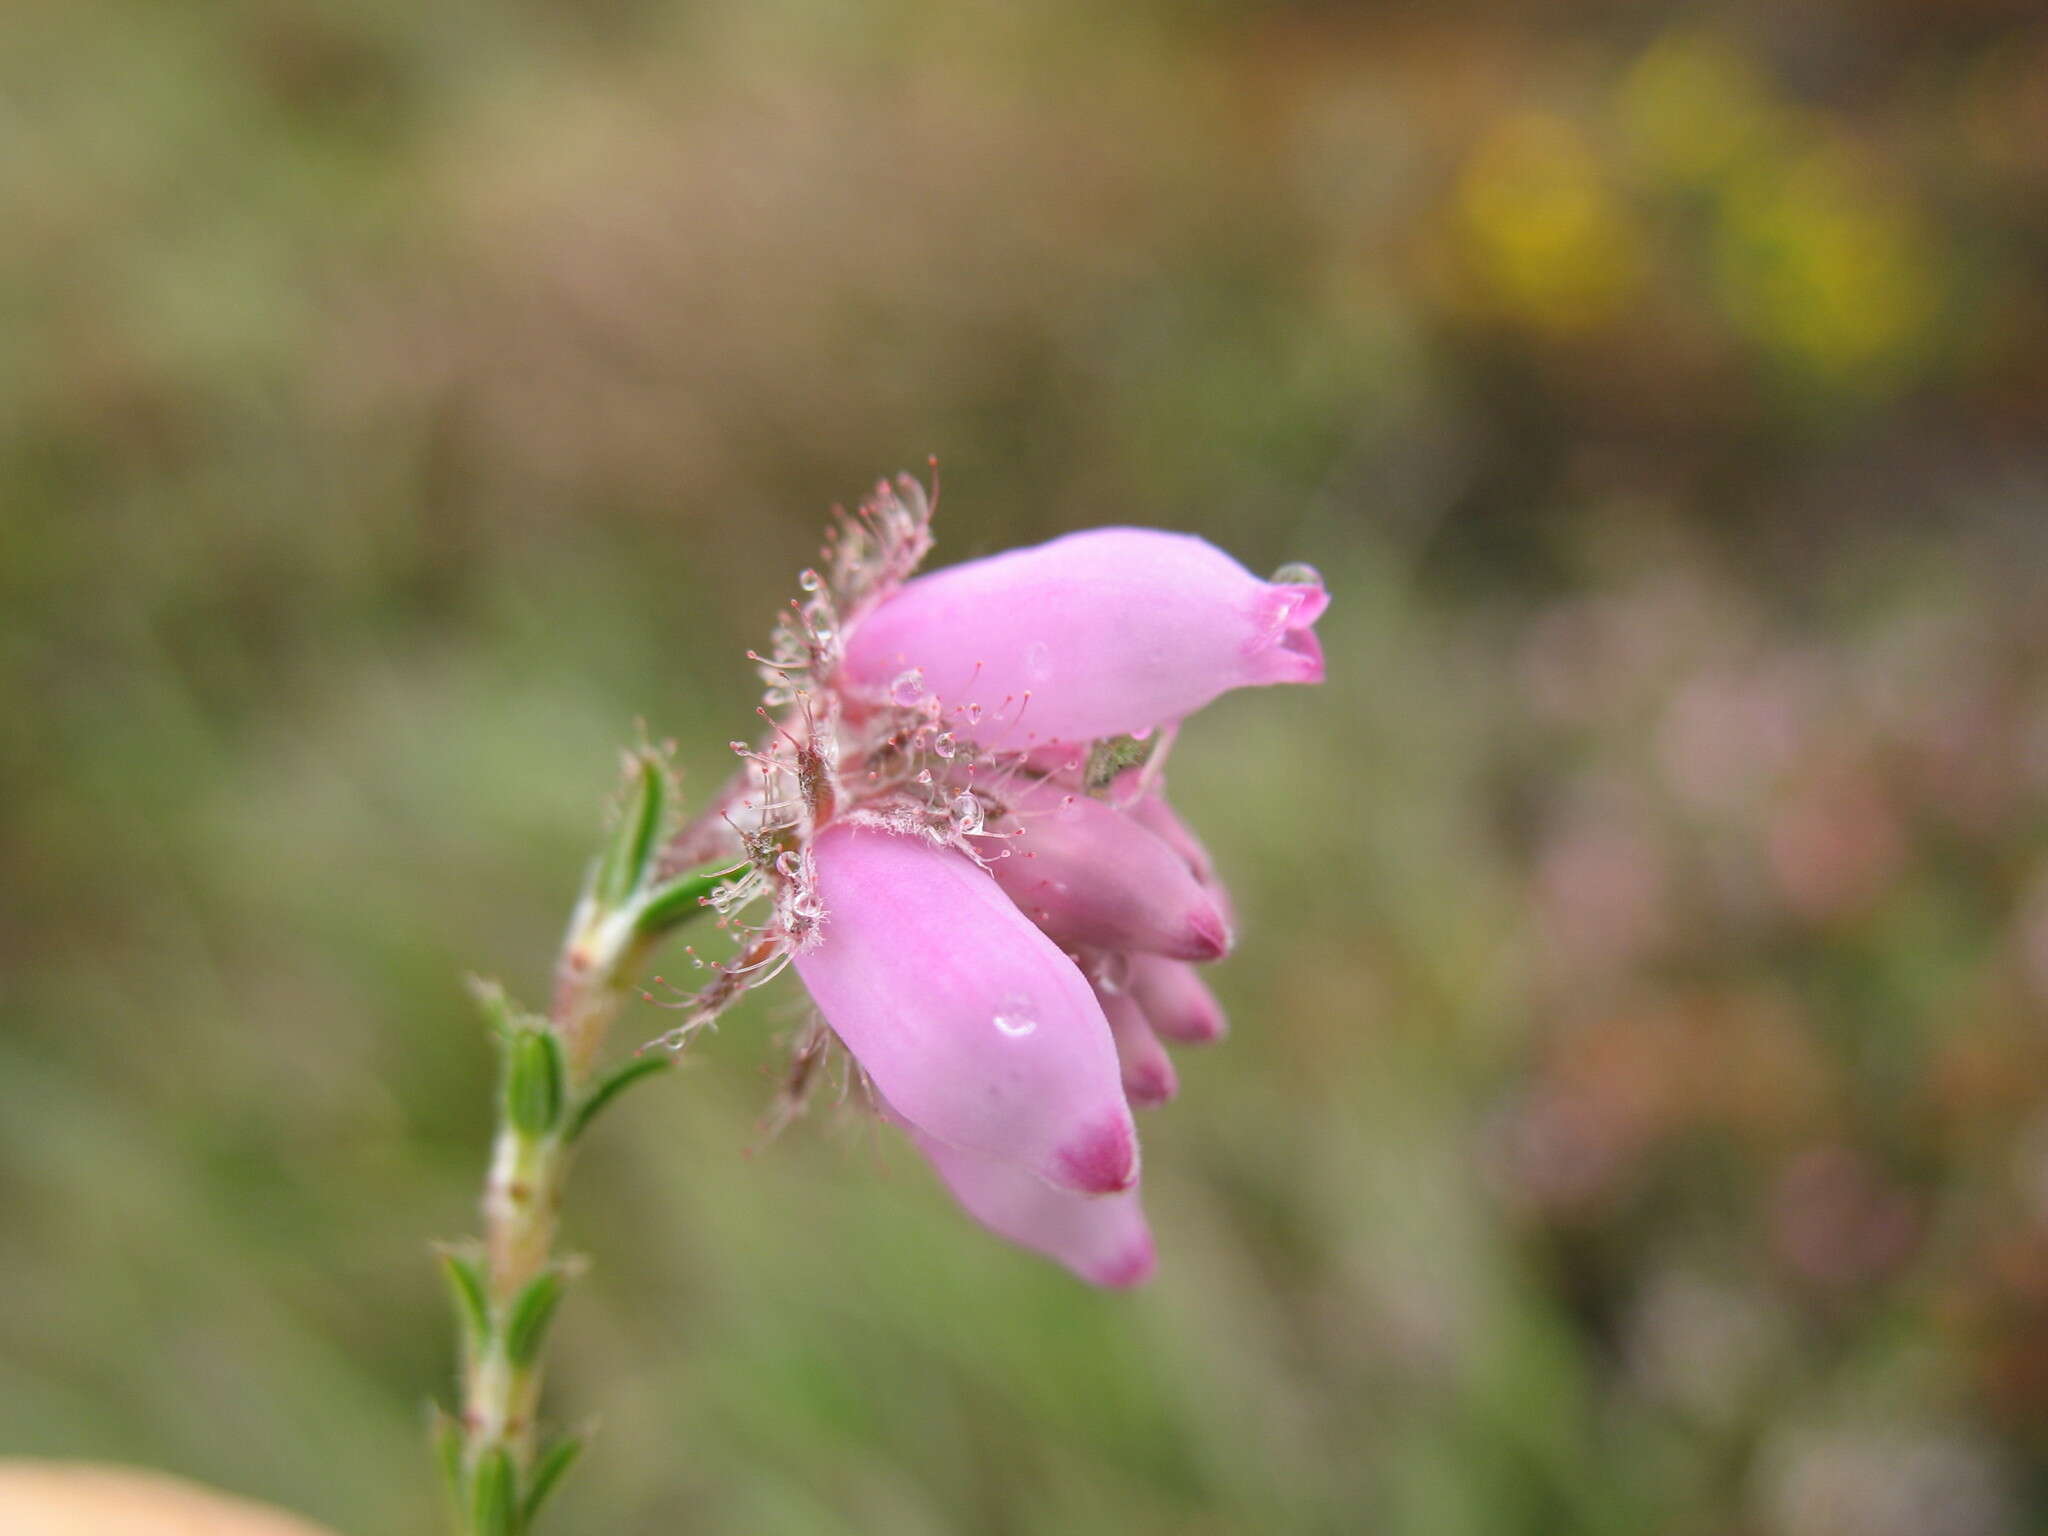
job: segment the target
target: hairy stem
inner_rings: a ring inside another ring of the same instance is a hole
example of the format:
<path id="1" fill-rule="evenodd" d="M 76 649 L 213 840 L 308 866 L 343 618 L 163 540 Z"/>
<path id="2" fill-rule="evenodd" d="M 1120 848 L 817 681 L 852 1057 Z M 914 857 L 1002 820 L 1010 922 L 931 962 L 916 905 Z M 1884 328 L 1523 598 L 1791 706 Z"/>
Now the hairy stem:
<path id="1" fill-rule="evenodd" d="M 464 1482 L 475 1483 L 500 1453 L 510 1463 L 515 1487 L 526 1487 L 535 1462 L 537 1417 L 542 1377 L 537 1328 L 520 1327 L 553 1298 L 535 1290 L 564 1271 L 555 1246 L 577 1120 L 571 1113 L 557 1112 L 546 1125 L 524 1124 L 503 1094 L 481 1204 L 483 1227 L 482 1277 L 489 1324 L 466 1352 L 460 1417 Z M 554 993 L 546 1027 L 561 1045 L 561 1104 L 579 1106 L 591 1092 L 606 1033 L 631 989 L 648 947 L 625 921 L 598 914 L 587 901 L 578 913 L 556 967 Z M 463 1511 L 464 1531 L 480 1532 L 484 1524 L 472 1501 Z"/>
<path id="2" fill-rule="evenodd" d="M 522 1536 L 582 1444 L 568 1435 L 542 1447 L 537 1432 L 544 1338 L 572 1269 L 556 1252 L 557 1232 L 574 1143 L 592 1120 L 626 1088 L 659 1070 L 645 1057 L 606 1071 L 600 1066 L 606 1037 L 650 950 L 665 935 L 701 913 L 726 875 L 716 870 L 684 875 L 663 867 L 659 855 L 673 821 L 675 784 L 664 752 L 645 745 L 627 754 L 626 791 L 576 909 L 556 967 L 547 1016 L 523 1014 L 494 983 L 474 986 L 499 1047 L 501 1062 L 497 1124 L 481 1202 L 483 1241 L 441 1250 L 463 1338 L 460 1411 L 436 1414 L 436 1444 L 461 1536 Z"/>

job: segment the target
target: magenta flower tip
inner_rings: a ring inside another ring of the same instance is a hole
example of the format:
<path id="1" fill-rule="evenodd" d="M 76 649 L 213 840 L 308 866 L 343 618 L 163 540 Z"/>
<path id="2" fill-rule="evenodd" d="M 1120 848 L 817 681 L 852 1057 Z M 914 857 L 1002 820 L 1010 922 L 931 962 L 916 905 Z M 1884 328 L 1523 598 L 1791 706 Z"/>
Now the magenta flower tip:
<path id="1" fill-rule="evenodd" d="M 1217 903 L 1211 900 L 1196 907 L 1190 915 L 1187 943 L 1184 949 L 1177 957 L 1193 961 L 1212 961 L 1225 957 L 1232 946 L 1234 937 L 1229 922 Z"/>
<path id="2" fill-rule="evenodd" d="M 1107 1289 L 1129 1289 L 1144 1284 L 1154 1276 L 1157 1266 L 1156 1244 L 1148 1229 L 1133 1243 L 1113 1258 L 1082 1276 L 1092 1283 Z"/>
<path id="3" fill-rule="evenodd" d="M 1170 1102 L 1178 1094 L 1178 1079 L 1169 1059 L 1162 1057 L 1127 1071 L 1124 1080 L 1127 1097 L 1134 1108 L 1154 1108 Z"/>
<path id="4" fill-rule="evenodd" d="M 1112 1194 L 1132 1189 L 1138 1183 L 1140 1159 L 1135 1131 L 1127 1112 L 1104 1117 L 1059 1148 L 1054 1155 L 1058 1183 L 1084 1194 Z"/>

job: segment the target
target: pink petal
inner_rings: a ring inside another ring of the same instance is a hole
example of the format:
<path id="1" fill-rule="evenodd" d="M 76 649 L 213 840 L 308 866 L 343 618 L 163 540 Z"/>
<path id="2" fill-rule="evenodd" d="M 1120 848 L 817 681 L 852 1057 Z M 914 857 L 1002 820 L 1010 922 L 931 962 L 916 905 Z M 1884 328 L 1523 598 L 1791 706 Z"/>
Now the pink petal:
<path id="1" fill-rule="evenodd" d="M 797 953 L 794 964 L 825 1018 L 895 1108 L 926 1133 L 955 1146 L 1024 1165 L 1044 1180 L 1096 1193 L 1130 1188 L 1138 1176 L 1138 1152 L 1112 1041 L 1099 1002 L 1075 965 L 1025 918 L 974 861 L 918 838 L 840 822 L 820 833 L 812 845 L 824 918 L 819 943 Z"/>
<path id="2" fill-rule="evenodd" d="M 1141 1005 L 1126 993 L 1100 993 L 1099 997 L 1110 1025 L 1120 1063 L 1122 1083 L 1129 1103 L 1135 1108 L 1156 1107 L 1172 1100 L 1178 1092 L 1177 1074 L 1158 1036 L 1154 1032 Z"/>
<path id="3" fill-rule="evenodd" d="M 909 1133 L 963 1208 L 981 1224 L 1005 1239 L 1054 1259 L 1091 1284 L 1115 1288 L 1135 1286 L 1152 1277 L 1157 1258 L 1136 1188 L 1105 1195 L 1083 1195 L 1050 1186 L 1017 1165 L 962 1151 L 911 1127 Z"/>
<path id="4" fill-rule="evenodd" d="M 973 711 L 984 747 L 1019 748 L 1029 739 L 1085 740 L 1145 730 L 1180 719 L 1232 687 L 1322 681 L 1324 664 L 1312 627 L 1329 600 L 1320 584 L 1263 582 L 1213 545 L 1190 535 L 1138 528 L 1104 528 L 967 563 L 914 579 L 863 620 L 848 638 L 844 677 L 851 687 L 880 699 L 896 678 L 913 667 L 950 710 Z"/>
<path id="5" fill-rule="evenodd" d="M 1154 790 L 1141 795 L 1124 808 L 1126 814 L 1174 848 L 1181 856 L 1197 879 L 1216 901 L 1230 927 L 1235 930 L 1236 920 L 1232 904 L 1206 847 L 1173 810 L 1161 792 Z"/>
<path id="6" fill-rule="evenodd" d="M 1224 1034 L 1228 1025 L 1223 1010 L 1192 965 L 1156 956 L 1135 954 L 1129 957 L 1126 987 L 1156 1034 L 1179 1043 L 1196 1044 L 1212 1042 Z"/>
<path id="7" fill-rule="evenodd" d="M 1194 960 L 1216 959 L 1227 953 L 1233 938 L 1227 912 L 1167 843 L 1109 805 L 1051 782 L 1040 782 L 1013 796 L 996 830 L 1012 835 L 977 839 L 994 879 L 1026 915 L 1062 947 L 1141 951 Z"/>

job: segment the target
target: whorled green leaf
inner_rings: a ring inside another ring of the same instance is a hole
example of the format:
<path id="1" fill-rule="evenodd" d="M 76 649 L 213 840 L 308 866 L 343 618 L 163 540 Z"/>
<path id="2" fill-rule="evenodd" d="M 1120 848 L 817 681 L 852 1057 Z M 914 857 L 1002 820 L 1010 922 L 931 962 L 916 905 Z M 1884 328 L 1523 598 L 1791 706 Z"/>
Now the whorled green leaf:
<path id="1" fill-rule="evenodd" d="M 529 1367 L 538 1357 L 546 1332 L 566 1287 L 559 1270 L 550 1269 L 528 1284 L 513 1303 L 506 1319 L 503 1342 L 506 1358 L 517 1368 Z"/>
<path id="2" fill-rule="evenodd" d="M 506 1119 L 522 1134 L 533 1137 L 548 1135 L 558 1127 L 564 1110 L 566 1070 L 560 1042 L 550 1030 L 530 1027 L 517 1030 L 506 1042 L 504 1090 Z"/>
<path id="3" fill-rule="evenodd" d="M 463 1437 L 459 1420 L 438 1404 L 431 1406 L 431 1430 L 437 1464 L 441 1473 L 444 1489 L 455 1510 L 463 1508 Z"/>
<path id="4" fill-rule="evenodd" d="M 479 1351 L 490 1333 L 489 1308 L 484 1280 L 475 1259 L 464 1253 L 443 1249 L 437 1254 L 460 1320 L 465 1340 L 472 1352 Z"/>
<path id="5" fill-rule="evenodd" d="M 529 1524 L 534 1521 L 543 1503 L 584 1448 L 585 1436 L 569 1435 L 554 1440 L 537 1458 L 531 1472 L 521 1511 L 523 1520 Z"/>
<path id="6" fill-rule="evenodd" d="M 500 983 L 492 979 L 472 975 L 466 978 L 467 989 L 478 1006 L 493 1037 L 501 1042 L 509 1040 L 519 1027 L 520 1011 L 508 996 Z"/>
<path id="7" fill-rule="evenodd" d="M 655 750 L 643 748 L 635 752 L 633 777 L 627 800 L 596 871 L 592 893 L 603 907 L 612 908 L 624 905 L 647 877 L 667 818 L 670 783 L 668 769 Z"/>
<path id="8" fill-rule="evenodd" d="M 693 919 L 706 910 L 705 900 L 728 876 L 722 872 L 684 874 L 663 884 L 650 893 L 639 909 L 635 921 L 635 932 L 645 938 L 655 938 Z"/>
<path id="9" fill-rule="evenodd" d="M 602 1110 L 627 1088 L 646 1078 L 672 1069 L 673 1059 L 667 1052 L 632 1058 L 614 1070 L 594 1086 L 572 1113 L 566 1134 L 567 1140 L 575 1141 Z"/>
<path id="10" fill-rule="evenodd" d="M 472 1536 L 515 1536 L 523 1524 L 517 1492 L 515 1470 L 509 1453 L 502 1447 L 495 1446 L 485 1451 L 477 1463 L 471 1481 L 469 1508 Z"/>

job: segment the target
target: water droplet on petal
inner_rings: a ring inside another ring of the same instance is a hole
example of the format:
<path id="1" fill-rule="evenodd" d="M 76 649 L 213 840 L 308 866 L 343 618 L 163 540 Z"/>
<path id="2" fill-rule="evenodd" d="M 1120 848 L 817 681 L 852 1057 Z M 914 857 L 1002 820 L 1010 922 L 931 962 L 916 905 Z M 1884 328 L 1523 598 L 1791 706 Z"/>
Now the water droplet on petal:
<path id="1" fill-rule="evenodd" d="M 1015 1038 L 1031 1035 L 1038 1025 L 1032 1000 L 1019 992 L 1004 996 L 993 1016 L 995 1027 L 1005 1035 Z"/>
<path id="2" fill-rule="evenodd" d="M 1027 678 L 1033 682 L 1043 682 L 1052 675 L 1050 647 L 1044 641 L 1034 641 L 1026 648 L 1022 658 Z"/>
<path id="3" fill-rule="evenodd" d="M 952 732 L 942 732 L 933 740 L 932 749 L 941 758 L 951 759 L 957 750 L 957 741 Z"/>
<path id="4" fill-rule="evenodd" d="M 984 711 L 979 703 L 970 703 L 966 708 L 965 713 L 967 721 L 971 724 L 978 724 Z"/>
<path id="5" fill-rule="evenodd" d="M 798 583 L 801 589 L 806 592 L 817 592 L 822 587 L 822 579 L 815 569 L 806 568 L 799 574 Z"/>
<path id="6" fill-rule="evenodd" d="M 949 815 L 956 832 L 962 835 L 972 835 L 982 831 L 985 817 L 981 802 L 972 792 L 962 791 L 950 802 Z"/>
<path id="7" fill-rule="evenodd" d="M 933 781 L 933 777 L 929 769 L 924 769 L 919 772 L 916 777 L 916 782 L 923 785 L 930 785 Z"/>
<path id="8" fill-rule="evenodd" d="M 916 705 L 926 692 L 926 686 L 921 669 L 913 668 L 898 675 L 891 685 L 890 694 L 892 700 L 896 705 L 907 708 Z"/>
<path id="9" fill-rule="evenodd" d="M 1322 588 L 1325 584 L 1319 572 L 1314 566 L 1300 562 L 1293 562 L 1284 565 L 1274 572 L 1270 580 L 1276 585 L 1306 585 Z"/>

